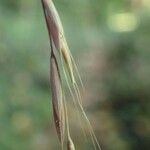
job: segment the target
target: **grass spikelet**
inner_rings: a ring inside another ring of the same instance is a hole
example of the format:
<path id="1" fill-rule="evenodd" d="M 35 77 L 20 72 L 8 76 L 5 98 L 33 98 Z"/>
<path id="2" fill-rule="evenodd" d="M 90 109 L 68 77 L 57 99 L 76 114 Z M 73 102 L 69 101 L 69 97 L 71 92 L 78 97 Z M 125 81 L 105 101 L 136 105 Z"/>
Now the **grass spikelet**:
<path id="1" fill-rule="evenodd" d="M 66 42 L 62 42 L 64 43 L 61 45 L 63 45 L 61 49 L 64 60 L 67 67 L 68 72 L 72 83 L 74 84 L 75 83 L 75 79 L 73 71 L 72 61 L 69 53 L 69 49 L 67 43 Z"/>
<path id="2" fill-rule="evenodd" d="M 63 121 L 62 123 L 63 117 L 63 115 L 64 111 L 63 113 L 62 97 L 62 92 L 61 85 L 60 76 L 57 63 L 55 56 L 52 53 L 50 61 L 51 65 L 51 83 L 52 97 L 53 111 L 55 123 L 56 128 L 58 136 L 60 141 L 62 141 L 63 131 Z"/>
<path id="3" fill-rule="evenodd" d="M 99 150 L 101 149 L 97 139 L 95 135 L 91 125 L 82 106 L 82 102 L 81 99 L 82 99 L 78 85 L 78 82 L 77 82 L 74 74 L 77 74 L 78 79 L 82 86 L 83 88 L 83 84 L 76 64 L 70 52 L 64 33 L 63 27 L 57 11 L 54 5 L 52 0 L 41 0 L 44 12 L 46 22 L 49 35 L 51 50 L 50 64 L 51 68 L 50 70 L 51 72 L 50 77 L 51 75 L 51 86 L 52 96 L 53 112 L 56 130 L 60 141 L 62 150 L 63 150 L 65 138 L 67 143 L 66 144 L 67 150 L 75 150 L 75 147 L 72 139 L 70 135 L 69 124 L 69 120 L 68 116 L 67 105 L 65 97 L 65 94 L 61 80 L 62 76 L 63 75 L 68 86 L 69 91 L 76 109 L 79 115 L 82 115 L 79 118 L 83 117 L 85 121 L 85 126 L 84 124 L 81 128 L 83 127 L 83 132 L 85 132 L 85 127 L 87 128 L 91 137 L 92 142 L 95 150 Z M 59 68 L 62 68 L 63 72 L 59 71 L 62 70 Z"/>
<path id="4" fill-rule="evenodd" d="M 60 20 L 59 16 L 55 7 L 52 1 L 53 0 L 42 0 L 44 10 L 45 14 L 46 22 L 47 22 L 47 26 L 49 33 L 50 37 L 51 35 L 55 46 L 57 50 L 63 54 L 63 57 L 65 61 L 70 77 L 72 81 L 72 82 L 76 82 L 75 81 L 73 73 L 73 70 L 72 63 L 70 55 L 69 50 L 65 37 L 63 27 Z"/>

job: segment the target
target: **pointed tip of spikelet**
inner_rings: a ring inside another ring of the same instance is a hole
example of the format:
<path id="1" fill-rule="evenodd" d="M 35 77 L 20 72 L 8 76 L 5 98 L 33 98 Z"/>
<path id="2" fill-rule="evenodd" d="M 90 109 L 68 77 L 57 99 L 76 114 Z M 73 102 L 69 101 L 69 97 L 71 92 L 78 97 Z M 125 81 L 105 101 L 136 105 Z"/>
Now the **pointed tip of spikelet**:
<path id="1" fill-rule="evenodd" d="M 67 150 L 75 150 L 75 147 L 73 142 L 70 136 L 68 137 L 67 146 Z"/>

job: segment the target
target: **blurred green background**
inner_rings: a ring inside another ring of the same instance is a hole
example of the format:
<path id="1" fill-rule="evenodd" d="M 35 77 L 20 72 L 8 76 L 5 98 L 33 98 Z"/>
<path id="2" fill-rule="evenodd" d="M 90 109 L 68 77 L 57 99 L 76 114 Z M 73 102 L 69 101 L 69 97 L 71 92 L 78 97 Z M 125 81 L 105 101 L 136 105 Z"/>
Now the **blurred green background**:
<path id="1" fill-rule="evenodd" d="M 83 103 L 90 119 L 103 150 L 150 150 L 150 103 L 150 9 L 150 0 L 92 0 L 53 0 L 61 17 L 64 27 L 69 45 L 79 68 L 85 86 L 84 99 Z M 0 150 L 59 150 L 60 148 L 54 126 L 53 122 L 49 81 L 49 58 L 50 50 L 47 31 L 41 4 L 40 0 L 39 1 L 23 0 L 0 0 Z M 85 142 L 80 138 L 75 138 L 79 132 L 75 129 L 72 132 L 79 150 L 84 149 Z M 88 146 L 85 150 L 92 150 Z M 72 122 L 76 121 L 72 118 Z"/>

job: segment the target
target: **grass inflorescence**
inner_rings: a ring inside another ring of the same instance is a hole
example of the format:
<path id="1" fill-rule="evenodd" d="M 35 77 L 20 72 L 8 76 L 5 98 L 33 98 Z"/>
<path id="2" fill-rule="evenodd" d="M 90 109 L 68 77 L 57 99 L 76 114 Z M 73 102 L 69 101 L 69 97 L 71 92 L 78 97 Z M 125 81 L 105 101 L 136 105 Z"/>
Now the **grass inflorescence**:
<path id="1" fill-rule="evenodd" d="M 64 88 L 63 89 L 62 75 L 64 76 L 70 93 L 72 97 L 73 103 L 74 104 L 79 116 L 80 116 L 84 119 L 86 125 L 82 125 L 82 122 L 81 124 L 83 131 L 84 132 L 86 132 L 85 127 L 87 128 L 91 137 L 92 142 L 95 150 L 100 150 L 101 149 L 92 127 L 90 123 L 82 106 L 82 104 L 81 99 L 82 99 L 76 78 L 75 79 L 75 74 L 77 74 L 78 79 L 82 86 L 83 86 L 81 78 L 78 70 L 72 55 L 69 49 L 65 36 L 62 24 L 60 18 L 52 0 L 41 0 L 44 12 L 46 22 L 49 35 L 50 44 L 51 48 L 50 65 L 51 66 L 50 73 L 50 80 L 52 95 L 53 114 L 54 118 L 55 125 L 59 140 L 60 141 L 62 150 L 63 150 L 65 146 L 68 150 L 75 150 L 75 146 L 71 136 L 69 124 L 69 121 L 67 105 Z M 86 135 L 87 133 L 83 133 Z"/>

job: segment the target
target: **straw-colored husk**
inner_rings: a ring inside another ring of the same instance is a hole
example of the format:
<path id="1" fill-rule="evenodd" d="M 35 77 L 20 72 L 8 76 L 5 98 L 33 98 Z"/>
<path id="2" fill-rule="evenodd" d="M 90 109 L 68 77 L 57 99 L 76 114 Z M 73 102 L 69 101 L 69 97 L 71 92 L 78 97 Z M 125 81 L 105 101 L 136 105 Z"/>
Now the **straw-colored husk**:
<path id="1" fill-rule="evenodd" d="M 66 136 L 66 144 L 67 150 L 75 150 L 75 147 L 72 139 L 70 135 L 69 125 L 69 121 L 64 93 L 63 86 L 61 81 L 61 77 L 62 75 L 60 67 L 62 67 L 62 68 L 69 91 L 72 97 L 73 102 L 77 109 L 78 113 L 81 113 L 81 115 L 85 120 L 87 129 L 89 130 L 89 133 L 91 137 L 94 147 L 95 150 L 97 149 L 99 150 L 101 149 L 98 142 L 90 123 L 86 115 L 82 106 L 80 92 L 74 74 L 77 73 L 78 78 L 82 86 L 82 83 L 77 67 L 73 58 L 70 52 L 64 33 L 63 27 L 60 19 L 56 9 L 52 1 L 53 0 L 41 0 L 42 2 L 44 13 L 50 40 L 51 50 L 50 64 L 51 68 L 50 73 L 51 71 L 51 87 L 52 95 L 53 113 L 54 117 L 55 125 L 59 139 L 61 143 L 62 149 L 64 148 L 64 139 Z M 65 129 L 67 130 L 65 133 Z"/>

